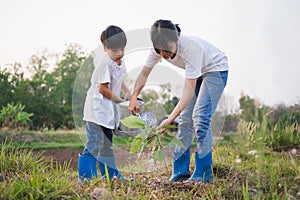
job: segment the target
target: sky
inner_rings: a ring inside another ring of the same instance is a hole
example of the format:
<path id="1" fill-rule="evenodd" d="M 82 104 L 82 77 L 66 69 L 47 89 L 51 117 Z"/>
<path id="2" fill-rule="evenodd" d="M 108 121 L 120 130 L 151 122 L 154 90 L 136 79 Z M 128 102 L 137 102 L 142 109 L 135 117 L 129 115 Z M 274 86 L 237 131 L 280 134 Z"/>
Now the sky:
<path id="1" fill-rule="evenodd" d="M 198 36 L 212 43 L 227 54 L 230 68 L 228 83 L 225 94 L 237 100 L 242 92 L 260 100 L 264 104 L 272 106 L 281 103 L 290 104 L 300 103 L 300 67 L 298 63 L 300 40 L 300 0 L 255 0 L 249 1 L 229 0 L 193 1 L 189 0 L 181 1 L 176 0 L 170 1 L 142 1 L 134 0 L 124 1 L 118 0 L 110 1 L 88 0 L 84 1 L 80 0 L 28 0 L 24 1 L 16 0 L 0 0 L 0 65 L 2 69 L 13 62 L 20 62 L 23 67 L 27 65 L 31 56 L 44 49 L 54 53 L 62 53 L 65 49 L 67 44 L 75 43 L 81 45 L 86 52 L 92 52 L 99 44 L 99 35 L 107 26 L 112 24 L 120 26 L 126 32 L 148 28 L 158 19 L 168 19 L 179 24 L 182 30 L 182 34 Z M 128 57 L 127 66 L 132 67 L 142 66 L 146 59 L 146 50 L 142 52 L 131 53 Z"/>

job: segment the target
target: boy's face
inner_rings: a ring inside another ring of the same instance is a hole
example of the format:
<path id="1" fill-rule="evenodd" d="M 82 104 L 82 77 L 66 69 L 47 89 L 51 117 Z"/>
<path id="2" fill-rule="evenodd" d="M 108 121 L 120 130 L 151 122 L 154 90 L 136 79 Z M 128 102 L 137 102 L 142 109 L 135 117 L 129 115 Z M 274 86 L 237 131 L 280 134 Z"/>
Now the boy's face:
<path id="1" fill-rule="evenodd" d="M 119 65 L 121 64 L 121 59 L 123 58 L 125 51 L 125 49 L 123 48 L 111 49 L 105 46 L 104 45 L 104 49 L 107 53 L 109 57 Z"/>

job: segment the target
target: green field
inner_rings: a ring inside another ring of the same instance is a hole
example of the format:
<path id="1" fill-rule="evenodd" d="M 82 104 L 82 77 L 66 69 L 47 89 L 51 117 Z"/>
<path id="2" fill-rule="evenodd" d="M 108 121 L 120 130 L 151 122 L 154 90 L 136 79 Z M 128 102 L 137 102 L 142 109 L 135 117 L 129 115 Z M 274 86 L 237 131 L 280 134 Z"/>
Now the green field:
<path id="1" fill-rule="evenodd" d="M 0 131 L 0 137 L 2 141 L 0 155 L 0 199 L 93 199 L 105 194 L 114 199 L 239 199 L 300 199 L 300 145 L 292 146 L 274 150 L 258 139 L 250 145 L 249 141 L 253 140 L 248 135 L 237 133 L 223 134 L 224 139 L 216 143 L 213 150 L 213 167 L 214 179 L 211 184 L 195 183 L 171 183 L 167 180 L 171 174 L 171 165 L 166 169 L 142 173 L 122 173 L 128 177 L 132 177 L 136 180 L 132 183 L 120 181 L 104 181 L 100 178 L 92 180 L 83 185 L 77 182 L 77 171 L 69 166 L 70 162 L 60 163 L 48 159 L 41 154 L 35 154 L 32 150 L 38 149 L 69 148 L 80 149 L 84 147 L 84 136 L 75 131 L 38 132 L 26 131 L 20 132 L 8 131 Z M 114 141 L 117 146 L 128 147 L 132 138 L 122 137 L 115 137 Z M 193 159 L 191 163 L 193 169 Z"/>

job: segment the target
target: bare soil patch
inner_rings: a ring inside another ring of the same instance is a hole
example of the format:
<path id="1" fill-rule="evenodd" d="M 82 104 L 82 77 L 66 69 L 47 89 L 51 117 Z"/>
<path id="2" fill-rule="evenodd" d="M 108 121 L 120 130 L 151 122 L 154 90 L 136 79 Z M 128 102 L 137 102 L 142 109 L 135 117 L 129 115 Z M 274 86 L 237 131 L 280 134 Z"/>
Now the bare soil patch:
<path id="1" fill-rule="evenodd" d="M 75 169 L 76 168 L 77 170 L 78 160 L 78 154 L 82 152 L 82 150 L 80 149 L 62 148 L 64 149 L 44 149 L 34 150 L 35 153 L 40 153 L 47 158 L 52 158 L 54 162 L 56 161 L 62 164 L 65 162 L 70 163 L 70 167 Z"/>

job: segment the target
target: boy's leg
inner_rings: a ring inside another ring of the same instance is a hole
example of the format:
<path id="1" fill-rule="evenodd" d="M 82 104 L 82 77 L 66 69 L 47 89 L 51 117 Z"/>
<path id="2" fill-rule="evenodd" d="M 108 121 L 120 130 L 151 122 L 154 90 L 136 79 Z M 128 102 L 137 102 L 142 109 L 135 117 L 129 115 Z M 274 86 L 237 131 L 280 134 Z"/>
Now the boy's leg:
<path id="1" fill-rule="evenodd" d="M 100 156 L 106 157 L 113 156 L 114 156 L 113 151 L 112 145 L 113 135 L 113 131 L 110 129 L 103 127 L 102 126 L 103 134 L 103 146 L 100 150 Z"/>
<path id="2" fill-rule="evenodd" d="M 98 177 L 96 167 L 96 157 L 100 147 L 101 149 L 102 143 L 103 143 L 101 138 L 103 138 L 102 134 L 99 134 L 101 127 L 98 125 L 94 123 L 90 122 L 86 122 L 86 131 L 87 143 L 82 154 L 79 154 L 78 161 L 78 170 L 79 180 L 83 181 L 84 178 L 87 178 Z"/>
<path id="3" fill-rule="evenodd" d="M 102 127 L 103 129 L 104 140 L 103 147 L 100 151 L 100 155 L 97 157 L 100 171 L 104 179 L 106 179 L 106 167 L 110 179 L 116 177 L 121 180 L 128 180 L 123 177 L 123 176 L 119 171 L 116 164 L 115 158 L 113 152 L 112 142 L 113 138 L 113 134 L 112 130 L 104 127 Z"/>
<path id="4" fill-rule="evenodd" d="M 85 156 L 91 155 L 95 157 L 97 157 L 98 154 L 100 149 L 103 147 L 103 140 L 104 136 L 103 135 L 103 131 L 101 126 L 92 122 L 86 122 L 86 132 L 87 142 L 83 152 L 83 155 L 87 155 Z"/>

